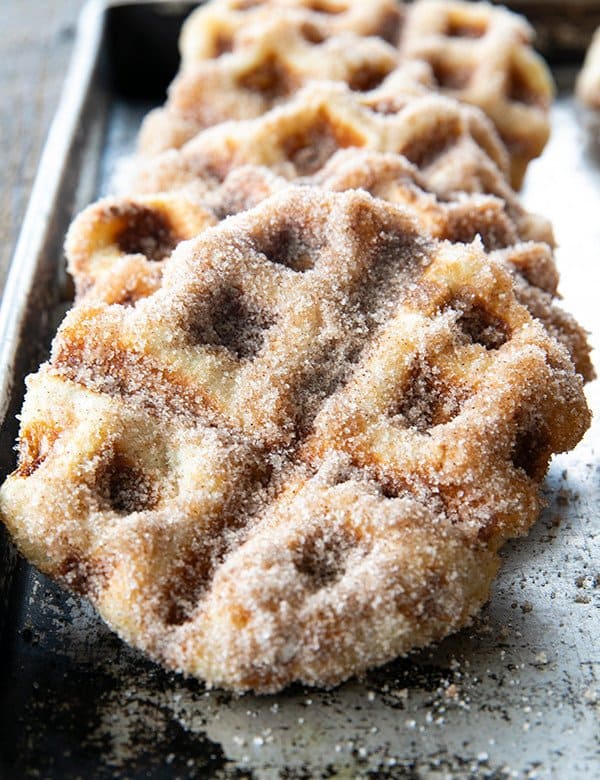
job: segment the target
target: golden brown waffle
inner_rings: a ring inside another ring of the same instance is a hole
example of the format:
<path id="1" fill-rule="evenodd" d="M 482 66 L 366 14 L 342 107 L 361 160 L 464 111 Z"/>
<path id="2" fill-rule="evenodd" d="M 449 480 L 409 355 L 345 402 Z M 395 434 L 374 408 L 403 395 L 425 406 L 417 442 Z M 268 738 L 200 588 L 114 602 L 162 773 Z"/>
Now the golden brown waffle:
<path id="1" fill-rule="evenodd" d="M 344 81 L 352 90 L 368 91 L 381 83 L 398 65 L 399 55 L 395 48 L 376 38 L 363 38 L 350 34 L 341 35 L 314 44 L 304 38 L 299 27 L 285 14 L 270 18 L 251 41 L 238 51 L 200 62 L 183 70 L 171 85 L 166 106 L 150 112 L 142 125 L 138 145 L 141 153 L 154 154 L 169 148 L 178 148 L 204 128 L 232 119 L 246 119 L 260 116 L 271 108 L 289 99 L 311 80 Z M 431 83 L 431 75 L 426 71 L 425 80 Z"/>
<path id="2" fill-rule="evenodd" d="M 501 542 L 528 529 L 541 509 L 539 490 L 551 453 L 574 447 L 590 421 L 580 382 L 567 354 L 516 299 L 511 276 L 475 245 L 452 245 L 423 237 L 409 214 L 361 192 L 328 193 L 315 188 L 291 188 L 179 245 L 167 267 L 162 289 L 133 306 L 82 304 L 69 313 L 54 343 L 51 362 L 31 378 L 21 421 L 18 468 L 0 491 L 0 510 L 19 547 L 38 567 L 89 597 L 117 633 L 166 665 L 236 690 L 274 691 L 295 680 L 328 686 L 464 626 L 487 599 Z"/>
<path id="3" fill-rule="evenodd" d="M 586 334 L 573 318 L 555 304 L 558 276 L 552 255 L 553 237 L 551 226 L 544 218 L 526 212 L 494 166 L 480 180 L 494 195 L 475 193 L 451 193 L 442 198 L 427 190 L 417 169 L 402 156 L 351 149 L 337 152 L 319 174 L 294 181 L 300 187 L 314 186 L 336 191 L 361 188 L 374 196 L 410 209 L 424 235 L 455 242 L 472 242 L 478 235 L 487 251 L 507 249 L 496 255 L 517 278 L 519 298 L 567 348 L 578 371 L 588 380 L 594 377 Z M 289 181 L 260 166 L 242 166 L 232 171 L 221 185 L 214 187 L 214 181 L 198 179 L 187 191 L 165 195 L 101 200 L 84 210 L 71 225 L 66 244 L 68 267 L 75 280 L 78 300 L 85 296 L 113 303 L 132 304 L 160 288 L 165 263 L 181 240 L 190 238 L 223 218 L 255 206 L 267 197 L 290 185 Z"/>
<path id="4" fill-rule="evenodd" d="M 74 221 L 67 236 L 66 249 L 69 270 L 75 279 L 78 297 L 85 295 L 94 287 L 94 294 L 109 302 L 122 302 L 113 296 L 121 280 L 129 280 L 137 271 L 145 281 L 139 285 L 124 284 L 123 294 L 128 301 L 136 289 L 140 298 L 153 287 L 146 280 L 159 280 L 164 259 L 168 259 L 179 242 L 192 237 L 221 219 L 253 207 L 269 196 L 290 185 L 289 181 L 263 166 L 243 165 L 232 170 L 220 185 L 211 177 L 198 177 L 189 187 L 161 195 L 102 199 L 85 209 Z M 292 180 L 298 186 L 314 186 L 336 191 L 360 189 L 385 200 L 409 208 L 425 235 L 455 242 L 471 242 L 479 235 L 486 250 L 495 250 L 528 241 L 544 242 L 553 247 L 554 241 L 551 224 L 542 217 L 527 213 L 493 164 L 474 183 L 478 188 L 485 187 L 485 192 L 447 192 L 442 195 L 429 191 L 417 168 L 401 155 L 354 149 L 339 150 L 316 175 Z M 106 287 L 108 270 L 115 282 Z"/>
<path id="5" fill-rule="evenodd" d="M 397 45 L 403 13 L 401 6 L 394 0 L 268 0 L 264 1 L 224 0 L 213 0 L 199 8 L 190 16 L 184 25 L 180 40 L 182 66 L 184 70 L 201 61 L 217 58 L 225 53 L 237 51 L 247 45 L 248 41 L 261 36 L 274 18 L 284 18 L 300 32 L 306 41 L 315 44 L 344 33 L 379 37 L 391 44 Z"/>
<path id="6" fill-rule="evenodd" d="M 101 279 L 102 299 L 117 303 L 114 295 L 122 280 L 125 299 L 130 299 L 136 289 L 139 297 L 152 287 L 151 281 L 160 279 L 162 260 L 168 258 L 181 240 L 189 239 L 221 219 L 252 207 L 291 183 L 264 166 L 243 165 L 233 169 L 220 184 L 211 176 L 195 178 L 192 184 L 177 191 L 163 194 L 103 199 L 85 209 L 74 221 L 67 236 L 66 249 L 69 270 L 75 280 L 78 297 L 85 296 L 93 286 L 97 296 Z M 298 186 L 315 186 L 337 191 L 361 189 L 385 200 L 410 208 L 425 234 L 442 239 L 469 242 L 479 235 L 487 251 L 507 247 L 523 241 L 545 242 L 553 247 L 554 240 L 550 223 L 542 217 L 528 213 L 492 163 L 485 172 L 481 160 L 479 176 L 472 181 L 472 192 L 450 190 L 439 194 L 429 190 L 417 168 L 401 155 L 354 149 L 339 150 L 316 175 L 292 180 Z M 143 281 L 138 285 L 129 281 L 137 272 Z"/>
<path id="7" fill-rule="evenodd" d="M 341 148 L 356 147 L 402 154 L 418 167 L 431 189 L 438 191 L 473 190 L 481 173 L 488 170 L 491 160 L 502 174 L 507 173 L 508 162 L 505 151 L 492 126 L 480 111 L 440 96 L 403 97 L 393 86 L 396 78 L 403 78 L 402 74 L 394 74 L 392 81 L 363 96 L 353 93 L 346 85 L 332 82 L 315 82 L 301 90 L 294 99 L 256 119 L 227 123 L 205 130 L 178 150 L 169 150 L 148 160 L 141 160 L 137 174 L 129 191 L 151 193 L 177 189 L 198 179 L 222 181 L 233 168 L 242 164 L 265 165 L 288 179 L 314 174 Z"/>
<path id="8" fill-rule="evenodd" d="M 408 58 L 422 58 L 431 65 L 439 88 L 445 93 L 482 108 L 494 123 L 511 154 L 511 178 L 514 188 L 520 186 L 529 161 L 541 153 L 549 136 L 549 109 L 553 94 L 552 78 L 543 60 L 532 48 L 533 30 L 523 18 L 508 11 L 482 2 L 473 3 L 454 0 L 418 0 L 408 8 L 401 44 L 401 53 Z"/>
<path id="9" fill-rule="evenodd" d="M 65 247 L 69 271 L 75 280 L 77 298 L 81 298 L 93 289 L 94 296 L 112 303 L 130 303 L 153 292 L 160 284 L 163 262 L 181 241 L 194 237 L 207 227 L 216 224 L 218 220 L 213 211 L 182 193 L 166 194 L 134 198 L 105 198 L 85 209 L 74 221 L 67 235 Z"/>
<path id="10" fill-rule="evenodd" d="M 576 94 L 580 101 L 588 108 L 595 110 L 600 109 L 600 28 L 595 33 L 586 55 L 584 65 L 578 76 L 576 86 Z"/>

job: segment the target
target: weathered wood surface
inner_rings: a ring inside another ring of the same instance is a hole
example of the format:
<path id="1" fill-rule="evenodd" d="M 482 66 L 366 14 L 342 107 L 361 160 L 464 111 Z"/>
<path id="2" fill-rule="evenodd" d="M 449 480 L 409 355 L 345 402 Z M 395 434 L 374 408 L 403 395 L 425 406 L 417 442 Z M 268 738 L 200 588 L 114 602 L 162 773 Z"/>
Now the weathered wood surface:
<path id="1" fill-rule="evenodd" d="M 0 0 L 0 85 L 2 98 L 0 102 L 0 158 L 2 162 L 2 173 L 0 179 L 0 285 L 2 289 L 27 204 L 38 163 L 51 120 L 55 111 L 74 40 L 77 16 L 84 0 Z"/>

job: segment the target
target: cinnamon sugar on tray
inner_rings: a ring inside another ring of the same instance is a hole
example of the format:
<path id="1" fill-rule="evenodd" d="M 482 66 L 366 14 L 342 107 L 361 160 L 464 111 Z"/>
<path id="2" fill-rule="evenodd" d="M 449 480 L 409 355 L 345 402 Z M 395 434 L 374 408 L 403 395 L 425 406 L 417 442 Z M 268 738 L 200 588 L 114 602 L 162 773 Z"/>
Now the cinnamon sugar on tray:
<path id="1" fill-rule="evenodd" d="M 139 164 L 127 191 L 88 206 L 72 223 L 65 247 L 78 298 L 56 334 L 50 360 L 30 377 L 21 418 L 18 465 L 0 490 L 0 513 L 18 546 L 38 568 L 89 599 L 118 635 L 166 666 L 234 690 L 276 691 L 295 681 L 326 687 L 445 636 L 468 623 L 488 598 L 502 543 L 529 530 L 543 506 L 540 489 L 551 456 L 576 446 L 590 422 L 582 384 L 594 375 L 584 330 L 555 303 L 558 281 L 550 222 L 525 210 L 509 183 L 540 148 L 522 133 L 525 113 L 542 127 L 549 94 L 544 70 L 529 48 L 528 27 L 507 12 L 475 4 L 421 0 L 405 12 L 392 0 L 212 0 L 189 17 L 182 36 L 182 66 L 165 107 L 150 115 L 142 131 Z M 459 48 L 446 38 L 470 42 L 469 76 L 452 98 L 440 77 L 439 55 Z M 477 64 L 486 51 L 497 73 L 523 82 L 523 94 L 513 85 L 498 104 L 475 89 Z M 440 12 L 434 31 L 428 29 L 434 7 Z"/>

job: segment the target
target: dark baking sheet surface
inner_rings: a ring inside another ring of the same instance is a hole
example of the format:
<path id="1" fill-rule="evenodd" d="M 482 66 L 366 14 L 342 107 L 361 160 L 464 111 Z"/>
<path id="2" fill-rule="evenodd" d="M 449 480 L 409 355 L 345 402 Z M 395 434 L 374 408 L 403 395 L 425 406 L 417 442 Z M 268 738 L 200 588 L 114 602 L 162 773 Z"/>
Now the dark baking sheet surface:
<path id="1" fill-rule="evenodd" d="M 555 459 L 546 486 L 550 505 L 529 537 L 506 546 L 505 565 L 490 603 L 475 625 L 428 651 L 394 663 L 328 693 L 298 687 L 272 697 L 235 697 L 162 670 L 119 641 L 85 603 L 65 593 L 16 556 L 0 528 L 0 779 L 17 778 L 275 778 L 565 778 L 577 780 L 600 776 L 599 655 L 600 560 L 596 522 L 600 507 L 597 425 L 574 454 Z M 161 96 L 176 67 L 176 36 L 189 4 L 141 3 L 107 7 L 96 1 L 88 7 L 79 32 L 78 68 L 87 67 L 89 77 L 74 80 L 77 102 L 61 112 L 67 139 L 50 168 L 56 184 L 36 219 L 27 220 L 17 259 L 29 258 L 30 289 L 14 314 L 20 325 L 20 333 L 0 333 L 0 349 L 15 363 L 6 382 L 8 411 L 0 442 L 1 477 L 14 466 L 15 415 L 22 403 L 22 376 L 37 365 L 69 300 L 69 284 L 61 272 L 63 235 L 74 211 L 110 189 L 119 161 L 132 150 L 141 117 Z M 554 137 L 543 158 L 532 166 L 524 196 L 528 205 L 553 217 L 561 247 L 558 254 L 567 306 L 580 314 L 597 345 L 600 335 L 598 307 L 600 226 L 600 176 L 594 156 L 585 148 L 581 123 L 568 92 L 574 70 L 558 72 L 568 91 L 560 96 L 554 113 Z M 590 402 L 598 410 L 598 388 L 590 387 Z M 154 95 L 144 92 L 148 83 L 162 85 Z M 16 350 L 6 347 L 14 336 Z"/>

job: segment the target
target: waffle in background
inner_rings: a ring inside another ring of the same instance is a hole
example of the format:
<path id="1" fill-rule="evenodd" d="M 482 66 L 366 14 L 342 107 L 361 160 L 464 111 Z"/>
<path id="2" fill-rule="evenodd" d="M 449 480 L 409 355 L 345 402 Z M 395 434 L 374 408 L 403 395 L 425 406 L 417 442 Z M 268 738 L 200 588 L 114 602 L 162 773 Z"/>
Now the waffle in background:
<path id="1" fill-rule="evenodd" d="M 501 8 L 492 8 L 489 4 L 463 2 L 459 0 L 419 0 L 408 8 L 400 45 L 403 56 L 407 58 L 422 58 L 431 65 L 436 85 L 444 93 L 479 107 L 492 119 L 511 155 L 511 182 L 516 189 L 520 187 L 530 160 L 542 153 L 550 133 L 549 110 L 553 94 L 553 86 L 549 70 L 540 56 L 532 49 L 533 31 L 524 19 Z"/>

